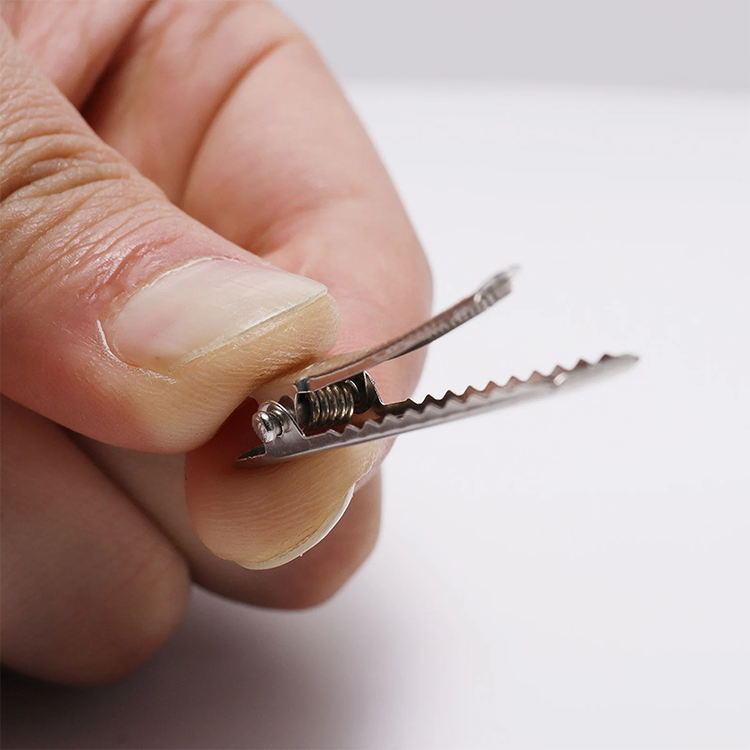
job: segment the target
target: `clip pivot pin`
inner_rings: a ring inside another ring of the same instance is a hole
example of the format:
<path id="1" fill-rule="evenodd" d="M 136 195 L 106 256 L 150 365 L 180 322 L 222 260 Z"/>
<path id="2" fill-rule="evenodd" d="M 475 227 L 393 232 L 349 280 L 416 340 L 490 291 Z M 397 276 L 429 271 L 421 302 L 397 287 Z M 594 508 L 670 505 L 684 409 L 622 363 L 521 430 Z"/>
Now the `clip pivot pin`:
<path id="1" fill-rule="evenodd" d="M 441 398 L 428 396 L 418 404 L 410 399 L 390 404 L 383 403 L 367 369 L 425 346 L 483 312 L 510 293 L 514 267 L 492 277 L 471 295 L 417 328 L 382 346 L 358 353 L 330 358 L 306 368 L 297 375 L 291 394 L 263 403 L 253 417 L 253 428 L 262 443 L 236 458 L 234 465 L 241 467 L 261 462 L 287 460 L 301 455 L 385 438 L 479 413 L 558 391 L 564 385 L 582 381 L 631 366 L 638 360 L 634 355 L 613 356 L 605 354 L 596 362 L 581 360 L 572 368 L 555 367 L 547 376 L 534 371 L 526 381 L 512 378 L 502 386 L 491 381 L 482 391 L 470 387 L 459 395 L 449 391 Z"/>

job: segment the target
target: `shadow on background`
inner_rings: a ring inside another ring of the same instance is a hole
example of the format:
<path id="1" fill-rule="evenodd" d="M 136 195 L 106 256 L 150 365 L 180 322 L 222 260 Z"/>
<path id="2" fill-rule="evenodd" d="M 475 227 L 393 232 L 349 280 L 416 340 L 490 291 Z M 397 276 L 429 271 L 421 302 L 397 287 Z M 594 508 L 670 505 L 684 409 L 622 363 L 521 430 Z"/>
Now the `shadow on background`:
<path id="1" fill-rule="evenodd" d="M 364 724 L 369 723 L 372 703 L 366 694 L 368 681 L 362 679 L 362 665 L 346 653 L 356 642 L 346 642 L 347 623 L 341 623 L 342 632 L 331 632 L 330 617 L 320 616 L 321 610 L 305 613 L 257 612 L 195 591 L 187 619 L 166 647 L 139 671 L 115 685 L 93 688 L 64 687 L 37 681 L 4 669 L 2 684 L 2 747 L 7 748 L 250 748 L 329 748 L 354 746 Z"/>

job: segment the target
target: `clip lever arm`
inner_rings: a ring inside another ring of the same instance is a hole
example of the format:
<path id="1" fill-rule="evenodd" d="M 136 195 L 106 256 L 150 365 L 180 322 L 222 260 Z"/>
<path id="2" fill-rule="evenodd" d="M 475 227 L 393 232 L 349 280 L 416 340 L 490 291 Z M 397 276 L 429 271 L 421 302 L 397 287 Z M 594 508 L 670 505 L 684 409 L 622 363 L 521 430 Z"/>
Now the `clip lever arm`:
<path id="1" fill-rule="evenodd" d="M 489 279 L 472 294 L 448 309 L 435 316 L 420 326 L 385 344 L 363 352 L 356 353 L 343 362 L 336 358 L 318 363 L 305 370 L 302 376 L 294 382 L 298 391 L 307 391 L 319 389 L 334 382 L 341 381 L 384 362 L 394 359 L 427 345 L 480 314 L 510 293 L 512 277 L 518 272 L 518 267 L 511 267 Z"/>

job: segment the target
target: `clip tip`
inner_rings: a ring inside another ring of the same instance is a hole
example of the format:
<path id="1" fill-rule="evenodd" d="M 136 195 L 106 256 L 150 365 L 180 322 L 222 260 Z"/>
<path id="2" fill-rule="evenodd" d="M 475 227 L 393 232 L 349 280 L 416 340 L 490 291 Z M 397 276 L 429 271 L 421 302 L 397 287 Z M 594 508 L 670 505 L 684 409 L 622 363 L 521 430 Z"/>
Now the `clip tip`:
<path id="1" fill-rule="evenodd" d="M 519 274 L 523 268 L 519 264 L 515 264 L 507 268 L 503 273 L 512 278 Z"/>
<path id="2" fill-rule="evenodd" d="M 514 264 L 495 274 L 486 282 L 484 286 L 488 286 L 500 283 L 506 283 L 512 280 L 521 272 L 521 265 Z"/>
<path id="3" fill-rule="evenodd" d="M 621 366 L 630 366 L 634 365 L 640 361 L 640 356 L 630 353 L 626 353 L 618 355 L 604 355 L 601 360 L 614 362 Z"/>
<path id="4" fill-rule="evenodd" d="M 520 272 L 520 266 L 513 265 L 493 275 L 482 284 L 473 296 L 474 302 L 480 304 L 484 302 L 490 306 L 509 294 L 512 288 L 512 280 Z"/>
<path id="5" fill-rule="evenodd" d="M 303 375 L 294 382 L 294 385 L 297 392 L 308 392 L 311 390 L 309 382 L 309 375 Z"/>
<path id="6" fill-rule="evenodd" d="M 232 466 L 236 468 L 243 468 L 249 465 L 254 459 L 259 458 L 265 455 L 265 445 L 259 445 L 241 454 L 232 462 Z"/>

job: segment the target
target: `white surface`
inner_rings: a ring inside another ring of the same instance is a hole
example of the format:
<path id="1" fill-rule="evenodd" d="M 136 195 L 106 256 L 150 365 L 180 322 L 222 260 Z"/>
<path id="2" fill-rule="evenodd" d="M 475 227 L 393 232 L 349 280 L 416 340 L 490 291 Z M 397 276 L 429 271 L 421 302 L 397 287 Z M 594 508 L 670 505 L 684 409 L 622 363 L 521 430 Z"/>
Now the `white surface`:
<path id="1" fill-rule="evenodd" d="M 276 4 L 312 37 L 339 78 L 460 79 L 524 83 L 543 82 L 747 91 L 750 84 L 750 4 L 733 0 L 411 0 L 276 0 Z"/>
<path id="2" fill-rule="evenodd" d="M 634 350 L 644 359 L 632 373 L 595 388 L 402 438 L 387 464 L 387 494 L 382 543 L 364 569 L 332 603 L 308 613 L 253 611 L 197 593 L 188 620 L 171 644 L 139 673 L 113 688 L 77 691 L 18 683 L 6 689 L 5 747 L 420 748 L 746 748 L 750 746 L 750 410 L 748 326 L 750 319 L 750 108 L 741 96 L 615 93 L 607 90 L 354 85 L 348 90 L 383 154 L 432 259 L 439 307 L 452 302 L 494 270 L 516 262 L 524 267 L 513 295 L 484 317 L 432 346 L 422 392 L 474 385 L 610 351 Z"/>

